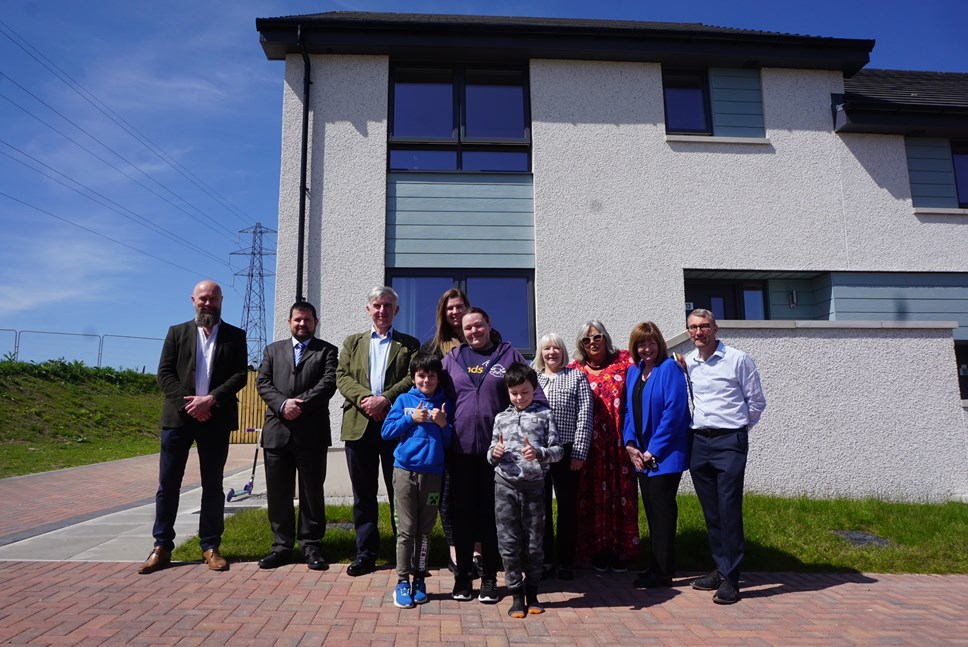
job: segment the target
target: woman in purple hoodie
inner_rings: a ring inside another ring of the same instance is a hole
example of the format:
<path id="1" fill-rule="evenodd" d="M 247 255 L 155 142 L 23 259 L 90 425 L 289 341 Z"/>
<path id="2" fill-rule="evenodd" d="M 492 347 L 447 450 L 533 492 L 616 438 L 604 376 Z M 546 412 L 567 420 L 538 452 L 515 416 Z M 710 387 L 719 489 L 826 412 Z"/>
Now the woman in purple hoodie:
<path id="1" fill-rule="evenodd" d="M 448 353 L 443 360 L 443 368 L 449 376 L 448 398 L 455 402 L 454 429 L 450 460 L 450 495 L 449 508 L 457 556 L 457 569 L 452 597 L 457 600 L 471 600 L 472 594 L 473 550 L 475 540 L 481 541 L 483 565 L 479 600 L 484 603 L 498 603 L 497 572 L 501 565 L 497 544 L 494 503 L 494 470 L 485 457 L 490 444 L 495 415 L 509 406 L 508 391 L 504 384 L 505 369 L 515 363 L 526 361 L 510 343 L 492 339 L 490 318 L 482 308 L 469 308 L 461 320 L 465 342 Z M 540 389 L 535 396 L 536 400 L 547 401 Z"/>

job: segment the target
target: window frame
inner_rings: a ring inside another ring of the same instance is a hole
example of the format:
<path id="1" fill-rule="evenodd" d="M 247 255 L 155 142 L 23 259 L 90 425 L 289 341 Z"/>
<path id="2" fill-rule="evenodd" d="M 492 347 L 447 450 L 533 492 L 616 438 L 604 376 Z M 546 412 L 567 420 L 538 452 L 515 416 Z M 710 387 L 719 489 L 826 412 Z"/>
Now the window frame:
<path id="1" fill-rule="evenodd" d="M 949 140 L 949 144 L 955 187 L 955 192 L 958 208 L 963 209 L 968 209 L 968 142 L 962 141 Z M 959 177 L 959 168 L 956 162 L 956 157 L 964 158 L 964 177 Z"/>
<path id="2" fill-rule="evenodd" d="M 479 306 L 478 302 L 474 301 L 474 295 L 467 290 L 468 279 L 497 278 L 521 278 L 526 280 L 527 304 L 527 328 L 528 346 L 514 346 L 523 355 L 532 359 L 536 351 L 536 319 L 534 281 L 535 269 L 468 268 L 387 268 L 385 273 L 386 285 L 393 287 L 394 278 L 451 278 L 454 286 L 466 292 L 474 305 Z M 501 331 L 501 321 L 495 321 L 495 329 Z"/>
<path id="3" fill-rule="evenodd" d="M 714 135 L 708 70 L 702 69 L 662 68 L 662 86 L 665 129 L 667 134 L 674 134 L 709 136 Z M 698 129 L 670 128 L 668 96 L 666 92 L 670 89 L 698 89 L 702 97 L 702 105 L 705 128 Z"/>
<path id="4" fill-rule="evenodd" d="M 513 66 L 463 65 L 444 66 L 428 64 L 398 63 L 391 65 L 389 77 L 389 92 L 387 172 L 402 173 L 512 173 L 530 174 L 532 169 L 531 114 L 529 72 L 527 65 Z M 396 85 L 399 74 L 418 73 L 422 71 L 450 72 L 452 87 L 452 114 L 454 122 L 452 138 L 409 136 L 399 136 L 394 134 L 396 114 Z M 466 135 L 467 122 L 467 77 L 476 73 L 485 74 L 519 74 L 522 96 L 523 133 L 521 137 L 470 137 Z M 443 150 L 456 152 L 456 169 L 424 169 L 394 168 L 390 163 L 391 153 L 396 150 Z M 526 157 L 525 168 L 512 170 L 465 170 L 463 161 L 465 152 L 511 152 L 524 153 Z"/>

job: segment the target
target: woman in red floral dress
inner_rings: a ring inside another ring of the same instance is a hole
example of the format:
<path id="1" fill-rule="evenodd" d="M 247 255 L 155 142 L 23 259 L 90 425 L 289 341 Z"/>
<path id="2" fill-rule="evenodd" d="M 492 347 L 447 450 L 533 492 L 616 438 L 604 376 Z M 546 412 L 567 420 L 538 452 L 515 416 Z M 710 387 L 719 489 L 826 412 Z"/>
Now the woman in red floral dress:
<path id="1" fill-rule="evenodd" d="M 585 372 L 592 390 L 594 405 L 593 436 L 587 460 L 582 469 L 578 495 L 578 520 L 577 555 L 590 559 L 596 571 L 626 572 L 626 560 L 635 558 L 639 552 L 638 504 L 635 473 L 624 445 L 622 430 L 622 414 L 625 396 L 625 374 L 632 361 L 626 350 L 616 350 L 607 331 L 601 322 L 592 319 L 581 328 L 574 360 L 569 366 Z"/>

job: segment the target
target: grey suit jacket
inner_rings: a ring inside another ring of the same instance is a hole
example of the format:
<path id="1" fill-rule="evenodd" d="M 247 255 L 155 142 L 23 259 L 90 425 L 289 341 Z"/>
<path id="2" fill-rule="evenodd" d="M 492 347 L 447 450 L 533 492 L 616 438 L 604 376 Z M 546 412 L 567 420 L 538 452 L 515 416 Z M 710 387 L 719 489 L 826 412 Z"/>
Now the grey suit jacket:
<path id="1" fill-rule="evenodd" d="M 291 337 L 270 344 L 266 349 L 257 379 L 258 392 L 268 406 L 262 433 L 262 446 L 268 448 L 284 448 L 292 437 L 298 447 L 315 449 L 329 447 L 331 443 L 331 430 L 328 404 L 336 391 L 337 347 L 317 338 L 311 339 L 308 347 L 304 352 L 298 366 L 294 366 L 294 356 Z M 304 400 L 302 414 L 293 421 L 284 419 L 278 411 L 285 401 L 292 398 Z"/>

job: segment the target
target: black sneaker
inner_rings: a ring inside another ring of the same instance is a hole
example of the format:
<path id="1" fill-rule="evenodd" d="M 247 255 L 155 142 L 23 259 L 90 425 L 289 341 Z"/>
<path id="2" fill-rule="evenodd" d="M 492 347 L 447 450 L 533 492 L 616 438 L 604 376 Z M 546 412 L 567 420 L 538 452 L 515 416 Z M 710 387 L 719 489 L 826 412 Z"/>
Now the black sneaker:
<path id="1" fill-rule="evenodd" d="M 609 561 L 608 556 L 600 555 L 593 558 L 592 565 L 595 571 L 602 573 L 607 572 L 609 568 Z"/>
<path id="2" fill-rule="evenodd" d="M 693 581 L 691 585 L 693 589 L 707 591 L 714 591 L 718 590 L 724 579 L 716 569 L 710 573 Z"/>
<path id="3" fill-rule="evenodd" d="M 454 600 L 463 601 L 471 601 L 473 594 L 470 578 L 457 576 L 455 582 L 452 597 Z"/>
<path id="4" fill-rule="evenodd" d="M 610 563 L 609 567 L 613 572 L 618 573 L 623 573 L 627 572 L 627 567 L 625 561 L 617 558 L 613 558 Z"/>
<path id="5" fill-rule="evenodd" d="M 480 592 L 478 598 L 480 602 L 487 604 L 495 604 L 500 600 L 497 591 L 497 584 L 496 577 L 485 577 L 482 577 Z"/>
<path id="6" fill-rule="evenodd" d="M 725 580 L 723 580 L 713 597 L 714 603 L 721 604 L 733 604 L 739 601 L 739 591 L 732 584 Z"/>

